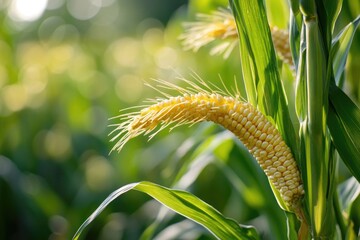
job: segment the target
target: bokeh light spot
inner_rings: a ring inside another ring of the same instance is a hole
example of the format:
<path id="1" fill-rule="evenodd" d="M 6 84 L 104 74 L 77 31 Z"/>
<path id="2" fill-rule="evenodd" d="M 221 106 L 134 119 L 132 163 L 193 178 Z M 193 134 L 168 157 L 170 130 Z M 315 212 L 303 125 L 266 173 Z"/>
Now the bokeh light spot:
<path id="1" fill-rule="evenodd" d="M 101 4 L 104 8 L 105 7 L 109 6 L 115 3 L 117 1 L 115 0 L 101 0 Z"/>
<path id="2" fill-rule="evenodd" d="M 98 106 L 94 106 L 89 109 L 88 110 L 85 114 L 87 119 L 87 123 L 89 124 L 89 131 L 95 135 L 103 135 L 107 133 L 108 120 L 108 116 L 107 113 L 103 107 Z"/>
<path id="3" fill-rule="evenodd" d="M 105 76 L 99 72 L 92 71 L 93 75 L 88 75 L 88 77 L 86 78 L 81 79 L 81 81 L 78 81 L 78 89 L 81 93 L 82 95 L 88 99 L 94 99 L 102 97 L 106 92 L 108 88 L 107 82 Z"/>
<path id="4" fill-rule="evenodd" d="M 100 11 L 94 19 L 92 19 L 93 23 L 97 25 L 110 27 L 110 24 L 116 23 L 115 22 L 119 16 L 120 12 L 118 4 L 113 4 L 110 6 L 108 6 L 102 9 L 104 10 Z M 106 29 L 102 29 L 102 31 L 97 33 L 101 35 L 103 33 L 100 33 Z"/>
<path id="5" fill-rule="evenodd" d="M 138 76 L 128 74 L 130 75 L 124 75 L 117 80 L 116 82 L 115 89 L 116 93 L 119 98 L 120 99 L 125 102 L 130 103 L 136 102 L 141 96 L 143 92 L 143 87 L 144 83 L 143 82 Z"/>
<path id="6" fill-rule="evenodd" d="M 55 42 L 62 42 L 71 40 L 75 44 L 78 40 L 80 36 L 80 34 L 77 28 L 74 26 L 70 24 L 65 24 L 56 28 L 51 37 L 51 40 Z"/>
<path id="7" fill-rule="evenodd" d="M 13 85 L 8 85 L 3 88 L 1 92 L 1 95 L 3 99 L 6 108 L 11 111 L 18 111 L 24 108 L 28 100 L 29 95 L 25 87 L 21 84 L 11 84 Z"/>
<path id="8" fill-rule="evenodd" d="M 127 220 L 125 215 L 120 213 L 113 213 L 108 216 L 109 221 L 106 224 L 102 230 L 100 239 L 109 239 L 107 240 L 114 239 L 123 239 L 123 235 L 124 229 L 126 226 L 128 220 Z"/>
<path id="9" fill-rule="evenodd" d="M 114 43 L 112 46 L 110 51 L 113 53 L 113 56 L 115 60 L 120 66 L 129 67 L 135 67 L 139 64 L 140 60 L 140 51 L 141 47 L 140 43 L 136 40 L 132 38 L 122 38 Z"/>
<path id="10" fill-rule="evenodd" d="M 8 81 L 8 75 L 7 71 L 4 66 L 0 65 L 0 88 L 5 85 Z"/>
<path id="11" fill-rule="evenodd" d="M 44 145 L 47 155 L 53 159 L 58 161 L 62 161 L 66 160 L 68 155 L 71 151 L 71 142 L 70 135 L 68 131 L 65 127 L 61 126 L 55 126 L 55 127 L 46 133 L 44 139 Z"/>
<path id="12" fill-rule="evenodd" d="M 156 62 L 158 66 L 158 67 L 162 68 L 167 69 L 171 68 L 175 66 L 177 61 L 177 52 L 173 49 L 169 47 L 162 47 L 157 53 L 155 57 Z"/>
<path id="13" fill-rule="evenodd" d="M 112 166 L 108 163 L 107 159 L 101 156 L 95 155 L 86 160 L 85 171 L 86 182 L 89 188 L 94 191 L 100 191 L 109 186 L 110 186 L 111 181 L 113 174 Z"/>
<path id="14" fill-rule="evenodd" d="M 46 65 L 47 63 L 47 53 L 43 46 L 41 44 L 33 42 L 27 42 L 29 43 L 25 43 L 21 44 L 17 50 L 17 54 L 16 52 L 18 63 L 19 61 L 19 65 L 22 65 L 35 64 L 33 63 Z"/>
<path id="15" fill-rule="evenodd" d="M 61 45 L 52 47 L 48 53 L 48 61 L 47 63 L 50 71 L 54 73 L 61 73 L 68 69 L 71 64 L 71 60 L 74 54 L 74 49 L 71 45 L 65 44 Z"/>
<path id="16" fill-rule="evenodd" d="M 51 16 L 42 21 L 38 29 L 38 35 L 41 41 L 45 41 L 44 42 L 51 38 L 52 34 L 53 34 L 55 29 L 65 23 L 64 19 L 58 16 Z"/>
<path id="17" fill-rule="evenodd" d="M 81 49 L 77 48 L 75 51 L 71 60 L 71 64 L 69 65 L 68 72 L 69 76 L 76 81 L 80 82 L 84 82 L 90 78 L 95 75 L 95 71 L 96 67 L 95 60 L 90 56 L 81 50 Z"/>
<path id="18" fill-rule="evenodd" d="M 5 65 L 10 65 L 12 64 L 11 60 L 13 59 L 13 55 L 12 50 L 9 45 L 9 44 L 4 41 L 3 42 L 0 38 L 0 65 L 7 64 Z"/>
<path id="19" fill-rule="evenodd" d="M 144 33 L 142 42 L 144 47 L 144 48 L 148 53 L 153 54 L 160 48 L 164 46 L 164 35 L 163 30 L 162 30 L 158 28 L 151 28 Z"/>
<path id="20" fill-rule="evenodd" d="M 61 236 L 65 236 L 69 226 L 67 219 L 62 216 L 58 215 L 54 215 L 50 217 L 49 222 L 49 226 L 51 230 L 54 234 L 55 235 L 57 235 L 57 238 L 54 236 L 53 235 L 53 239 L 59 239 L 59 235 Z"/>
<path id="21" fill-rule="evenodd" d="M 48 0 L 48 3 L 46 9 L 51 10 L 57 9 L 61 7 L 64 3 L 64 0 Z"/>
<path id="22" fill-rule="evenodd" d="M 34 1 L 24 0 L 13 0 L 10 6 L 9 13 L 10 18 L 15 21 L 28 21 L 26 22 L 34 21 L 41 17 L 47 5 L 47 0 L 38 0 Z"/>
<path id="23" fill-rule="evenodd" d="M 21 75 L 21 79 L 25 87 L 29 94 L 37 94 L 43 91 L 45 88 L 48 82 L 48 75 L 46 70 L 43 66 L 37 65 L 29 65 L 31 66 L 27 66 L 22 69 L 20 75 Z"/>
<path id="24" fill-rule="evenodd" d="M 87 20 L 92 18 L 99 12 L 102 5 L 100 0 L 90 0 L 92 1 L 84 0 L 68 0 L 67 3 L 67 8 L 70 14 L 75 18 L 81 20 Z"/>

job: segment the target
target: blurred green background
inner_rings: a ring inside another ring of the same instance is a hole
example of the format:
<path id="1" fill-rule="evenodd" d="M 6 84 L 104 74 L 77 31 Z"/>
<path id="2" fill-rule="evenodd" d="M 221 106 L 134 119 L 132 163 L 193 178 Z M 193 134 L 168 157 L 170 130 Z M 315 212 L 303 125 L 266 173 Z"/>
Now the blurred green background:
<path id="1" fill-rule="evenodd" d="M 269 237 L 269 225 L 276 224 L 279 232 L 286 226 L 281 224 L 268 222 L 266 215 L 284 219 L 268 186 L 266 192 L 261 192 L 266 178 L 254 163 L 239 165 L 237 159 L 248 153 L 228 133 L 213 125 L 201 124 L 194 128 L 183 127 L 170 133 L 164 131 L 154 138 L 149 145 L 146 137 L 140 137 L 129 142 L 120 153 L 110 151 L 114 144 L 108 136 L 117 120 L 110 118 L 119 115 L 119 110 L 140 104 L 145 98 L 159 96 L 154 90 L 143 85 L 152 78 L 176 81 L 176 77 L 183 76 L 188 78 L 194 71 L 207 81 L 219 82 L 219 75 L 226 82 L 233 84 L 233 79 L 242 80 L 238 65 L 239 59 L 236 51 L 226 61 L 220 56 L 209 57 L 207 48 L 195 53 L 183 51 L 178 37 L 183 31 L 182 22 L 192 20 L 196 11 L 208 12 L 220 6 L 226 6 L 227 1 L 219 1 L 115 0 L 0 0 L 0 239 L 70 239 L 80 225 L 112 191 L 128 183 L 146 180 L 171 187 L 181 166 L 189 164 L 190 159 L 198 159 L 211 149 L 210 159 L 194 162 L 203 166 L 191 166 L 200 171 L 185 178 L 189 182 L 180 184 L 227 215 L 241 222 L 258 225 L 262 234 Z M 127 194 L 114 202 L 84 233 L 86 239 L 139 239 L 142 233 L 155 219 L 160 206 L 146 196 L 136 192 Z M 195 226 L 178 216 L 172 216 L 158 231 L 178 222 L 195 231 L 191 238 L 206 239 L 210 238 L 202 228 Z M 349 71 L 350 78 L 359 76 L 359 35 L 352 49 L 352 67 Z M 276 24 L 285 27 L 288 16 L 286 3 L 281 3 L 283 12 L 268 16 Z M 348 89 L 354 99 L 360 99 L 359 80 L 349 81 Z M 356 16 L 345 2 L 344 24 Z M 284 72 L 285 84 L 290 90 L 294 84 L 289 73 Z M 171 239 L 163 232 L 162 239 Z M 251 176 L 255 171 L 260 177 Z M 216 139 L 224 140 L 217 144 Z M 210 164 L 214 159 L 221 160 Z"/>

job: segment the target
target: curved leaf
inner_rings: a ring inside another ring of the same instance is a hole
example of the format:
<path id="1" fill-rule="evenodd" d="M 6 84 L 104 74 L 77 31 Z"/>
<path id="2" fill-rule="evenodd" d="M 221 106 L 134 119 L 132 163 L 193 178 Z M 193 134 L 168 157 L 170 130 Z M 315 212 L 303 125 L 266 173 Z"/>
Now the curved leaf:
<path id="1" fill-rule="evenodd" d="M 140 182 L 138 183 L 133 183 L 122 187 L 110 194 L 103 202 L 80 227 L 76 233 L 73 239 L 79 239 L 80 235 L 84 228 L 88 225 L 103 211 L 105 207 L 122 194 L 132 190 L 140 191 L 149 195 L 167 207 L 191 220 L 198 223 L 206 228 L 215 235 L 218 239 L 259 239 L 255 229 L 249 226 L 240 226 L 233 220 L 227 218 L 211 206 L 190 193 L 183 191 L 169 189 L 150 182 Z"/>
<path id="2" fill-rule="evenodd" d="M 323 3 L 326 15 L 327 25 L 329 33 L 332 33 L 334 29 L 335 24 L 337 20 L 342 7 L 343 0 L 338 0 L 336 1 L 327 1 L 324 5 Z"/>
<path id="3" fill-rule="evenodd" d="M 330 100 L 328 116 L 328 125 L 334 144 L 342 159 L 348 168 L 357 180 L 360 181 L 360 110 L 355 104 L 341 89 L 336 86 L 332 85 L 329 94 L 329 100 Z"/>
<path id="4" fill-rule="evenodd" d="M 344 211 L 348 212 L 351 205 L 360 194 L 360 183 L 353 177 L 351 177 L 340 185 L 339 184 L 338 190 L 340 197 L 342 209 L 342 211 Z"/>
<path id="5" fill-rule="evenodd" d="M 204 169 L 204 168 L 213 163 L 214 159 L 214 154 L 220 150 L 220 148 L 223 153 L 224 147 L 223 146 L 229 145 L 229 142 L 232 146 L 232 135 L 228 131 L 224 131 L 210 136 L 205 141 L 202 139 L 198 139 L 193 136 L 186 141 L 183 145 L 188 145 L 190 140 L 190 145 L 195 145 L 196 147 L 192 156 L 185 160 L 181 162 L 181 168 L 177 168 L 178 172 L 171 186 L 172 188 L 174 187 L 183 189 L 187 189 L 197 179 Z M 144 232 L 141 237 L 142 240 L 148 239 L 152 239 L 152 237 L 160 225 L 169 220 L 169 215 L 175 213 L 171 212 L 164 205 L 160 210 L 155 220 Z M 200 145 L 197 143 L 201 141 L 203 142 Z"/>
<path id="6" fill-rule="evenodd" d="M 332 41 L 331 56 L 333 60 L 333 68 L 335 80 L 338 85 L 340 84 L 341 76 L 344 71 L 345 66 L 348 55 L 354 35 L 360 23 L 360 16 L 358 16 L 355 20 L 347 25 Z"/>

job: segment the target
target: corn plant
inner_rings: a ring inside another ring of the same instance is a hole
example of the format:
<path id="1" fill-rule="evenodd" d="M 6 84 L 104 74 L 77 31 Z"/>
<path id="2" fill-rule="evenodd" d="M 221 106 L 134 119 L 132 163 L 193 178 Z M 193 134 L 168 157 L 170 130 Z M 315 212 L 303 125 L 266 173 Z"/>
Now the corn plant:
<path id="1" fill-rule="evenodd" d="M 285 214 L 287 223 L 286 238 L 291 239 L 356 239 L 359 235 L 358 217 L 351 213 L 358 207 L 360 172 L 360 123 L 360 109 L 346 94 L 342 89 L 346 81 L 344 70 L 351 43 L 360 21 L 360 15 L 337 34 L 334 33 L 334 27 L 342 6 L 342 1 L 290 1 L 290 21 L 288 30 L 279 29 L 275 26 L 269 26 L 265 7 L 262 0 L 229 0 L 230 9 L 222 9 L 210 14 L 200 14 L 195 22 L 185 24 L 186 31 L 180 38 L 184 43 L 185 49 L 197 50 L 213 42 L 220 42 L 209 52 L 213 54 L 224 54 L 224 61 L 239 45 L 241 70 L 246 96 L 242 95 L 237 87 L 237 83 L 222 82 L 222 87 L 206 81 L 195 75 L 192 80 L 182 78 L 180 82 L 182 86 L 171 81 L 155 80 L 148 84 L 159 92 L 163 97 L 151 100 L 147 105 L 138 107 L 139 110 L 126 110 L 115 120 L 119 121 L 112 133 L 115 142 L 114 150 L 125 150 L 125 144 L 134 137 L 141 135 L 149 135 L 151 139 L 160 131 L 168 127 L 172 129 L 181 125 L 191 125 L 206 121 L 216 123 L 234 134 L 256 160 L 266 176 L 279 206 Z M 113 200 L 129 190 L 135 190 L 146 193 L 168 208 L 203 226 L 217 239 L 260 239 L 260 235 L 252 225 L 241 225 L 234 220 L 226 217 L 214 208 L 188 192 L 162 186 L 149 182 L 139 182 L 127 185 L 113 192 L 84 223 L 75 235 L 75 239 L 79 238 L 81 231 Z M 295 106 L 289 105 L 280 75 L 280 68 L 287 64 L 296 82 L 295 89 Z M 340 186 L 337 180 L 338 164 L 344 162 L 353 177 Z M 153 229 L 148 229 L 142 239 L 152 238 Z M 172 186 L 179 186 L 180 178 L 187 176 L 184 172 Z M 291 109 L 295 109 L 295 116 L 291 116 Z M 284 63 L 279 65 L 276 56 Z"/>

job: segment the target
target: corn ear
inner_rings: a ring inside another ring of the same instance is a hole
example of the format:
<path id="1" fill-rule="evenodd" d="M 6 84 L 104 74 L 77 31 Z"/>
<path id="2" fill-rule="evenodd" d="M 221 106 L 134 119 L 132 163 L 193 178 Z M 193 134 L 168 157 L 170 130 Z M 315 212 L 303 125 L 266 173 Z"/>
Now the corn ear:
<path id="1" fill-rule="evenodd" d="M 191 124 L 203 121 L 211 121 L 220 125 L 234 133 L 243 143 L 248 149 L 250 153 L 254 156 L 272 184 L 279 192 L 282 198 L 289 209 L 294 211 L 298 209 L 300 205 L 300 201 L 304 193 L 299 170 L 290 149 L 286 144 L 278 131 L 271 122 L 268 121 L 264 115 L 249 103 L 239 100 L 233 96 L 224 96 L 216 92 L 210 92 L 204 91 L 197 93 L 193 93 L 186 91 L 179 96 L 156 100 L 156 103 L 145 108 L 137 112 L 125 114 L 121 116 L 125 121 L 117 126 L 115 130 L 118 134 L 112 139 L 115 140 L 119 139 L 114 148 L 120 150 L 128 140 L 139 135 L 152 133 L 150 137 L 154 136 L 157 132 L 171 124 L 175 127 L 184 124 Z M 160 129 L 156 130 L 158 125 Z"/>
<path id="2" fill-rule="evenodd" d="M 227 58 L 238 42 L 238 35 L 235 20 L 231 12 L 226 9 L 220 9 L 210 14 L 198 14 L 195 22 L 189 22 L 184 24 L 185 29 L 185 33 L 179 37 L 183 41 L 184 49 L 189 50 L 197 51 L 202 47 L 211 43 L 217 40 L 221 40 L 221 42 L 213 47 L 210 51 L 210 55 L 222 55 Z M 288 31 L 284 29 L 280 29 L 275 26 L 271 26 L 270 28 L 274 46 L 280 59 L 291 66 L 293 66 L 293 62 L 289 42 L 289 35 Z"/>
<path id="3" fill-rule="evenodd" d="M 293 66 L 293 62 L 289 41 L 289 34 L 287 30 L 283 29 L 279 29 L 278 27 L 274 26 L 270 28 L 271 32 L 271 34 L 274 46 L 279 57 L 282 61 L 286 63 L 290 66 Z"/>

